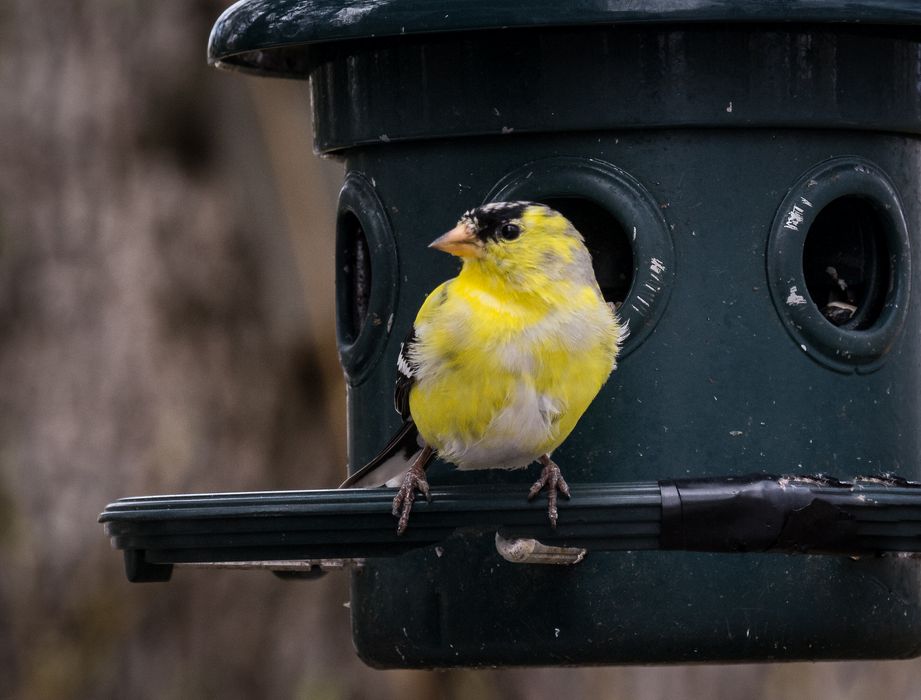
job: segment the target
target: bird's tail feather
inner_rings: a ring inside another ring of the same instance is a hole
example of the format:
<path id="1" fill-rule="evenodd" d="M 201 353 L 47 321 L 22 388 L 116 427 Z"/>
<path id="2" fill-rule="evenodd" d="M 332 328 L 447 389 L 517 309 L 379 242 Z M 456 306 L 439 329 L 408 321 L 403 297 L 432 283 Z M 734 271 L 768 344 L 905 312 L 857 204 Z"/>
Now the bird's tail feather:
<path id="1" fill-rule="evenodd" d="M 419 434 L 414 422 L 410 419 L 404 422 L 400 429 L 391 439 L 379 454 L 344 481 L 339 488 L 361 488 L 382 486 L 399 477 L 410 466 L 422 449 L 419 443 Z"/>

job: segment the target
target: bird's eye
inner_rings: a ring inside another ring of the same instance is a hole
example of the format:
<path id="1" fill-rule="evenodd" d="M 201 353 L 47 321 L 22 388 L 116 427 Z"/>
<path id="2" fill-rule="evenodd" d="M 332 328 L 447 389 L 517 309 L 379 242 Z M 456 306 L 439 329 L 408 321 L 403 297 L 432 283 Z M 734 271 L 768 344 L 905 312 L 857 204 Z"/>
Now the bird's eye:
<path id="1" fill-rule="evenodd" d="M 511 223 L 507 223 L 502 226 L 500 233 L 503 238 L 507 240 L 513 240 L 519 237 L 520 233 L 520 228 L 518 225 Z"/>

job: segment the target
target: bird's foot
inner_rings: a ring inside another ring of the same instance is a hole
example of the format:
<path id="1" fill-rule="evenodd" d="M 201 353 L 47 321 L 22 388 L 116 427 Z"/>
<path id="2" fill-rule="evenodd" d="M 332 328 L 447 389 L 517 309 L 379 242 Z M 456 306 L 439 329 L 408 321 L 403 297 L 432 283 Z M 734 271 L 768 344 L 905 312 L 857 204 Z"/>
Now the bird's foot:
<path id="1" fill-rule="evenodd" d="M 569 499 L 571 496 L 569 487 L 562 475 L 560 469 L 548 456 L 544 455 L 539 459 L 543 466 L 540 477 L 531 487 L 528 494 L 528 500 L 531 500 L 546 487 L 548 488 L 548 511 L 551 527 L 556 528 L 558 518 L 557 499 L 557 491 Z"/>
<path id="2" fill-rule="evenodd" d="M 416 497 L 417 490 L 423 494 L 427 500 L 431 501 L 430 492 L 424 469 L 416 462 L 404 473 L 399 491 L 393 500 L 392 513 L 395 517 L 399 517 L 397 529 L 397 534 L 401 535 L 406 530 L 412 506 Z"/>

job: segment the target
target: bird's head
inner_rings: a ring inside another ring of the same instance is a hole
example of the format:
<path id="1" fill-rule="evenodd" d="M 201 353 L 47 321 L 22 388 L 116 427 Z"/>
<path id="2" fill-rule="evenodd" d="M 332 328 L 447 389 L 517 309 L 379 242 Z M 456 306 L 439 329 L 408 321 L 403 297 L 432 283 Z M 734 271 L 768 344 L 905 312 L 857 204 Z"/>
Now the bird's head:
<path id="1" fill-rule="evenodd" d="M 461 257 L 465 264 L 486 274 L 499 277 L 517 287 L 545 285 L 559 279 L 584 279 L 587 274 L 594 280 L 590 257 L 581 236 L 563 215 L 551 208 L 539 203 L 517 201 L 489 203 L 466 212 L 454 228 L 431 243 L 430 247 Z"/>

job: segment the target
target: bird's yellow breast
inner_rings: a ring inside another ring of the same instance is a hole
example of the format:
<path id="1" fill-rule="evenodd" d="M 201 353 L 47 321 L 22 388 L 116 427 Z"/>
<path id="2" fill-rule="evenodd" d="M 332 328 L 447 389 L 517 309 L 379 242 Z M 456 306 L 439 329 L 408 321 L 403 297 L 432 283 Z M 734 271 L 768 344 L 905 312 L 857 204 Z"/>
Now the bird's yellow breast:
<path id="1" fill-rule="evenodd" d="M 418 313 L 413 359 L 419 368 L 410 397 L 410 410 L 422 437 L 445 459 L 463 468 L 522 467 L 556 448 L 570 433 L 613 369 L 620 332 L 615 316 L 601 296 L 594 279 L 541 279 L 542 269 L 530 269 L 529 287 L 536 291 L 525 291 L 480 265 L 465 265 L 460 276 L 441 285 L 429 296 Z M 564 244 L 552 254 L 567 255 Z"/>

